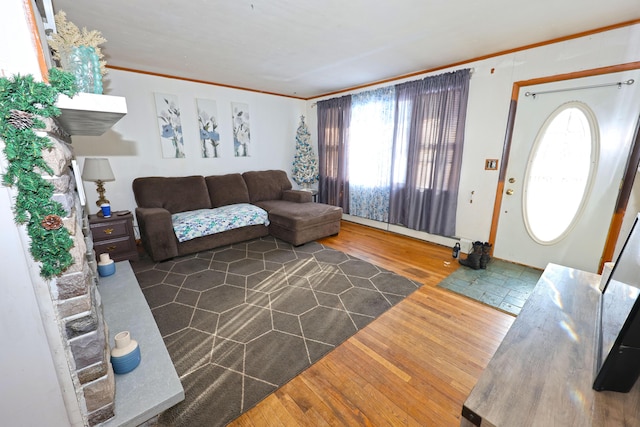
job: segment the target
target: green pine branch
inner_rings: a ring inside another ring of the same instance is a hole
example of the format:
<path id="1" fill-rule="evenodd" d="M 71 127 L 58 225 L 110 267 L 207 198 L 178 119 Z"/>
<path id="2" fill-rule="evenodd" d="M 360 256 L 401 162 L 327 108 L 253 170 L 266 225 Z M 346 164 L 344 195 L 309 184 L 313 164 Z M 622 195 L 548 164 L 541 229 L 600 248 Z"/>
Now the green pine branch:
<path id="1" fill-rule="evenodd" d="M 31 75 L 0 78 L 0 138 L 5 141 L 4 154 L 8 163 L 6 171 L 2 178 L 2 184 L 17 188 L 14 212 L 14 219 L 17 224 L 26 224 L 28 234 L 31 240 L 30 251 L 34 259 L 42 263 L 40 272 L 42 276 L 48 279 L 59 275 L 74 262 L 69 252 L 74 243 L 65 227 L 49 230 L 42 226 L 43 219 L 48 215 L 66 216 L 61 204 L 52 200 L 54 190 L 53 185 L 41 177 L 42 172 L 53 175 L 53 171 L 42 158 L 42 150 L 50 149 L 52 145 L 48 138 L 36 135 L 34 129 L 44 128 L 45 124 L 39 117 L 54 117 L 60 115 L 60 110 L 54 105 L 60 93 L 72 97 L 76 92 L 74 76 L 70 74 L 54 68 L 49 71 L 49 84 L 36 81 Z M 20 128 L 10 119 L 15 111 L 31 114 L 31 121 Z"/>

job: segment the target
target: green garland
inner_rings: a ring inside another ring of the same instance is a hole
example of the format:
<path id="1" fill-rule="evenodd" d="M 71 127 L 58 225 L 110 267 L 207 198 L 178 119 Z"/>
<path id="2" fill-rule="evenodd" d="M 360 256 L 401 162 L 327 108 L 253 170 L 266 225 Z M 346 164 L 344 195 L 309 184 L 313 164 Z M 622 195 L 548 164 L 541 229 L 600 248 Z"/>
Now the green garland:
<path id="1" fill-rule="evenodd" d="M 42 263 L 40 273 L 46 280 L 59 275 L 73 263 L 73 259 L 69 251 L 74 244 L 69 232 L 62 224 L 61 217 L 67 216 L 60 202 L 52 200 L 54 186 L 41 177 L 43 171 L 53 176 L 53 171 L 42 158 L 42 150 L 52 148 L 49 138 L 36 135 L 34 129 L 41 129 L 46 126 L 38 117 L 54 117 L 60 115 L 60 110 L 54 105 L 60 92 L 71 97 L 76 94 L 76 88 L 73 75 L 54 68 L 49 71 L 49 85 L 35 81 L 32 75 L 23 76 L 17 75 L 10 78 L 0 77 L 0 138 L 5 142 L 4 153 L 8 162 L 7 172 L 2 176 L 3 185 L 15 186 L 17 190 L 14 212 L 14 218 L 17 224 L 26 224 L 28 233 L 31 240 L 30 250 L 34 259 Z"/>

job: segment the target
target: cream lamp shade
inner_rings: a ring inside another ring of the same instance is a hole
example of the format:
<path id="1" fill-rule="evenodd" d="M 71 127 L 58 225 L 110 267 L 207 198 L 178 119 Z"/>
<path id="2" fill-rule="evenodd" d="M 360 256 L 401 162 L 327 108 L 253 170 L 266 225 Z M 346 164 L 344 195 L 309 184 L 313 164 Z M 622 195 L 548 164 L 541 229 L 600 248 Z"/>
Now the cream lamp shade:
<path id="1" fill-rule="evenodd" d="M 97 183 L 97 190 L 99 197 L 95 204 L 100 207 L 101 205 L 109 202 L 104 196 L 105 190 L 103 184 L 104 182 L 115 181 L 115 178 L 108 159 L 104 158 L 87 158 L 85 160 L 82 175 L 82 179 L 85 181 L 91 181 Z"/>

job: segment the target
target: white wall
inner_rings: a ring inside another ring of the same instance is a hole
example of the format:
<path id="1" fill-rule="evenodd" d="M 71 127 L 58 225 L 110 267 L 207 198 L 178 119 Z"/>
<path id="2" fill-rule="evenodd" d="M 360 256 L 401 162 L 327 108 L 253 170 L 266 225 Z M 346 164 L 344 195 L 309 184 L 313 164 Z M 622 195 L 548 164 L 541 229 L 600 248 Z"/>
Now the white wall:
<path id="1" fill-rule="evenodd" d="M 218 174 L 258 169 L 277 168 L 290 172 L 295 146 L 295 131 L 301 114 L 306 114 L 313 141 L 317 145 L 317 125 L 315 103 L 319 98 L 305 102 L 299 100 L 216 86 L 114 70 L 110 70 L 106 80 L 106 94 L 126 96 L 129 113 L 106 134 L 99 137 L 74 137 L 74 147 L 81 166 L 85 157 L 104 156 L 110 158 L 116 182 L 106 183 L 107 195 L 116 210 L 136 208 L 130 185 L 135 177 L 153 175 L 176 176 L 190 174 Z M 474 69 L 471 81 L 457 220 L 457 236 L 471 241 L 488 240 L 499 171 L 484 171 L 484 162 L 488 157 L 501 159 L 513 82 L 631 62 L 640 60 L 640 24 L 474 62 L 463 65 Z M 186 159 L 162 159 L 153 96 L 155 92 L 178 95 L 180 103 L 186 150 Z M 203 159 L 199 155 L 195 98 L 213 99 L 217 101 L 223 151 L 220 159 Z M 251 107 L 252 158 L 235 158 L 232 154 L 230 102 L 245 102 Z M 94 184 L 86 182 L 90 210 L 95 212 L 97 195 Z M 449 245 L 449 240 L 405 229 L 407 234 Z M 453 70 L 453 68 L 410 78 L 416 79 Z"/>
<path id="2" fill-rule="evenodd" d="M 0 76 L 8 77 L 19 72 L 22 74 L 31 74 L 40 78 L 40 71 L 37 58 L 34 49 L 30 30 L 25 19 L 25 11 L 22 0 L 10 0 L 3 3 L 0 15 L 0 40 L 4 40 L 0 46 Z"/>
<path id="3" fill-rule="evenodd" d="M 631 62 L 640 61 L 640 24 L 601 33 L 474 62 L 461 66 L 410 78 L 413 80 L 462 68 L 473 68 L 474 72 L 471 78 L 464 149 L 456 225 L 457 236 L 473 241 L 477 240 L 486 241 L 489 235 L 499 171 L 484 171 L 484 160 L 490 158 L 501 159 L 506 128 L 512 88 L 514 82 Z M 314 141 L 317 145 L 317 124 L 314 105 L 318 100 L 341 96 L 342 94 L 311 100 L 307 104 Z M 407 231 L 410 235 L 440 242 L 444 240 L 423 233 Z M 627 211 L 635 218 L 634 206 Z M 640 188 L 634 188 L 634 192 L 640 196 Z M 469 202 L 473 191 L 473 203 Z M 363 90 L 371 90 L 374 86 Z"/>
<path id="4" fill-rule="evenodd" d="M 631 62 L 640 61 L 640 25 L 636 25 L 524 51 L 470 64 L 475 70 L 472 79 L 467 122 L 465 147 L 457 223 L 458 235 L 473 240 L 486 240 L 489 235 L 498 176 L 498 171 L 484 171 L 484 158 L 501 158 L 503 146 L 512 87 L 514 82 Z M 475 191 L 473 204 L 469 203 L 468 198 L 471 191 Z M 491 75 L 491 68 L 496 69 Z"/>
<path id="5" fill-rule="evenodd" d="M 11 210 L 7 209 L 10 205 L 10 192 L 4 187 L 0 187 L 0 224 L 2 224 L 2 244 L 0 251 L 0 262 L 2 297 L 0 301 L 0 340 L 3 344 L 0 351 L 0 393 L 3 397 L 0 406 L 3 422 L 9 425 L 41 425 L 62 426 L 70 424 L 66 411 L 49 344 L 38 301 L 30 274 L 30 260 L 27 259 L 28 247 L 22 243 L 20 233 L 25 231 L 15 227 Z M 41 292 L 40 299 L 49 298 L 48 289 L 44 284 L 38 282 Z M 54 318 L 49 317 L 49 326 L 53 333 L 57 332 L 57 326 Z M 0 168 L 0 174 L 5 172 Z"/>
<path id="6" fill-rule="evenodd" d="M 135 177 L 152 175 L 173 176 L 192 174 L 219 174 L 271 168 L 283 169 L 290 173 L 295 147 L 295 133 L 300 115 L 305 113 L 313 141 L 317 145 L 317 126 L 315 102 L 321 98 L 307 101 L 173 79 L 114 70 L 110 70 L 106 78 L 106 93 L 126 97 L 129 113 L 109 131 L 101 137 L 73 137 L 74 147 L 81 167 L 85 157 L 108 157 L 117 180 L 105 184 L 107 195 L 115 210 L 134 210 L 135 204 L 130 183 Z M 465 64 L 474 70 L 471 81 L 457 220 L 457 236 L 471 241 L 488 239 L 499 171 L 484 171 L 484 159 L 501 158 L 513 82 L 636 61 L 640 60 L 640 24 L 576 39 Z M 162 158 L 153 93 L 173 94 L 179 97 L 184 134 L 186 159 Z M 221 135 L 222 157 L 217 159 L 201 159 L 198 149 L 196 98 L 213 99 L 217 101 Z M 242 102 L 250 105 L 252 142 L 252 157 L 235 159 L 232 152 L 230 102 Z M 85 182 L 90 210 L 95 213 L 97 195 L 93 183 Z M 450 240 L 405 229 L 406 234 L 448 245 Z M 453 70 L 453 68 L 410 78 L 416 79 Z"/>
<path id="7" fill-rule="evenodd" d="M 86 157 L 107 157 L 110 161 L 116 180 L 105 184 L 106 196 L 111 202 L 113 210 L 134 210 L 136 205 L 131 188 L 133 178 L 145 176 L 161 176 L 210 175 L 269 169 L 281 169 L 290 174 L 295 150 L 295 136 L 300 117 L 305 111 L 305 102 L 295 99 L 179 80 L 116 70 L 109 70 L 106 80 L 106 94 L 126 97 L 128 112 L 110 131 L 99 137 L 73 136 L 73 145 L 81 169 Z M 178 95 L 182 121 L 186 159 L 163 158 L 155 109 L 154 93 Z M 216 100 L 218 113 L 219 131 L 221 135 L 221 158 L 202 158 L 199 149 L 199 145 L 196 98 Z M 248 103 L 250 114 L 251 146 L 250 157 L 234 157 L 231 118 L 231 102 Z M 84 182 L 89 208 L 93 214 L 97 210 L 95 184 Z"/>
<path id="8" fill-rule="evenodd" d="M 53 426 L 66 426 L 71 425 L 63 397 L 63 389 L 71 384 L 69 369 L 62 350 L 57 325 L 52 317 L 53 309 L 47 285 L 38 275 L 38 267 L 29 256 L 28 241 L 24 227 L 15 227 L 11 205 L 15 190 L 0 185 L 0 225 L 2 240 L 0 244 L 0 285 L 2 293 L 0 300 L 0 393 L 0 411 L 3 425 L 26 426 L 46 425 Z M 0 76 L 8 77 L 17 74 L 31 74 L 37 79 L 41 78 L 29 27 L 25 18 L 25 11 L 21 0 L 4 1 L 0 15 L 0 71 Z M 0 153 L 0 175 L 6 172 L 6 158 Z M 67 395 L 72 407 L 76 393 L 71 389 Z M 0 140 L 0 152 L 4 149 L 4 142 Z M 70 412 L 78 413 L 78 408 L 69 408 Z"/>

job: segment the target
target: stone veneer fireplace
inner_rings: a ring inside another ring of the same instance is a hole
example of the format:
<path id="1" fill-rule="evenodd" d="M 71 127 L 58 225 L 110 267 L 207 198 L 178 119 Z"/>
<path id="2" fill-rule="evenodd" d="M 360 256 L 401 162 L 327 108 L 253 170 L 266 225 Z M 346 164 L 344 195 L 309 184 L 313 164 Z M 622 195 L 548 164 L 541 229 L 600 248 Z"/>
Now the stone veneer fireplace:
<path id="1" fill-rule="evenodd" d="M 41 135 L 47 135 L 52 143 L 52 149 L 43 151 L 43 158 L 53 171 L 53 176 L 43 175 L 55 187 L 53 199 L 59 202 L 65 210 L 64 226 L 69 230 L 74 243 L 71 252 L 74 262 L 62 275 L 51 280 L 49 292 L 54 304 L 58 326 L 64 345 L 84 423 L 91 426 L 104 422 L 114 416 L 115 388 L 114 374 L 109 359 L 110 351 L 107 326 L 104 320 L 103 311 L 97 287 L 97 268 L 87 215 L 80 202 L 76 187 L 76 182 L 70 162 L 74 157 L 71 137 L 52 120 L 46 119 L 46 128 Z"/>

